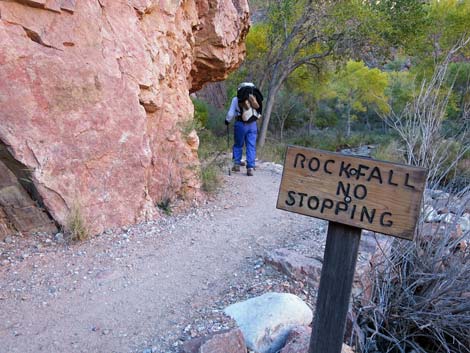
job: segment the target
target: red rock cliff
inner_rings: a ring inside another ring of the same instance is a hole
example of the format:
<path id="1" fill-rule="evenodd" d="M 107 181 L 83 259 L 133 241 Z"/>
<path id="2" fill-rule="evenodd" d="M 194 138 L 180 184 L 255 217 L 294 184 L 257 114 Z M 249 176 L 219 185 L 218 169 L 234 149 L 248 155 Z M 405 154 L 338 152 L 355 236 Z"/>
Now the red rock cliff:
<path id="1" fill-rule="evenodd" d="M 64 226 L 72 205 L 78 203 L 93 234 L 109 227 L 120 226 L 152 218 L 157 203 L 168 196 L 194 197 L 199 191 L 197 148 L 198 136 L 190 129 L 193 112 L 189 93 L 198 90 L 206 82 L 220 80 L 238 66 L 244 55 L 244 41 L 248 28 L 249 17 L 247 0 L 0 0 L 0 151 L 0 163 L 10 158 L 19 168 L 9 168 L 20 181 L 22 172 L 27 174 L 27 185 L 23 184 L 33 199 L 45 208 L 55 221 Z"/>

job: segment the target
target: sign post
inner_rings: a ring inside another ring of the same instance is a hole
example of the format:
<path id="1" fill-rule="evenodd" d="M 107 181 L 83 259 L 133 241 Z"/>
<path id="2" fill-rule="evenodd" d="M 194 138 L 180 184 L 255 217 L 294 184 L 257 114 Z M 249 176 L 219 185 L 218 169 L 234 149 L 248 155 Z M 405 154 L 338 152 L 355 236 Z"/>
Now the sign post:
<path id="1" fill-rule="evenodd" d="M 347 156 L 335 153 L 301 147 L 289 146 L 286 153 L 283 173 L 276 208 L 330 221 L 328 230 L 315 316 L 310 344 L 309 353 L 340 353 L 341 349 L 362 228 L 410 240 L 413 238 L 425 184 L 426 169 L 374 160 L 366 158 Z"/>

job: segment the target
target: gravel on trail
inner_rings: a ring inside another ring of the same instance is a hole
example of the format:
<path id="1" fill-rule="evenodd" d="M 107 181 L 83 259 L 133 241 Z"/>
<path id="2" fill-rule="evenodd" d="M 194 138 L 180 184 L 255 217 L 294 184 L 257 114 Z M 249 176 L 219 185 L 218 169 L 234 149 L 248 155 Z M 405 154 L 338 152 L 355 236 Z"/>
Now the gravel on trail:
<path id="1" fill-rule="evenodd" d="M 51 236 L 43 234 L 27 237 L 12 236 L 0 244 L 0 353 L 29 352 L 177 352 L 181 344 L 186 340 L 230 327 L 235 324 L 221 312 L 227 305 L 271 291 L 296 293 L 312 307 L 315 299 L 315 288 L 309 288 L 307 284 L 291 280 L 262 263 L 265 252 L 281 247 L 292 249 L 309 256 L 322 256 L 327 222 L 275 209 L 281 175 L 279 167 L 269 163 L 260 163 L 253 178 L 242 172 L 224 176 L 224 185 L 217 195 L 203 204 L 179 214 L 117 230 L 109 230 L 87 241 L 79 243 L 66 243 L 61 234 Z"/>

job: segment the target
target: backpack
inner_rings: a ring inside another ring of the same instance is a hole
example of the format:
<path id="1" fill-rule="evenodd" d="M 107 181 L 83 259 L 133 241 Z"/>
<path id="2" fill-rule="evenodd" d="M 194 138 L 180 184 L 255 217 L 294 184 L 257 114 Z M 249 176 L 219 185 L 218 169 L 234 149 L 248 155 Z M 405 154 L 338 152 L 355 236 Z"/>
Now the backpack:
<path id="1" fill-rule="evenodd" d="M 238 103 L 242 121 L 250 123 L 260 118 L 262 113 L 262 105 L 263 97 L 261 93 L 258 88 L 251 84 L 249 86 L 248 84 L 240 87 L 237 92 Z"/>

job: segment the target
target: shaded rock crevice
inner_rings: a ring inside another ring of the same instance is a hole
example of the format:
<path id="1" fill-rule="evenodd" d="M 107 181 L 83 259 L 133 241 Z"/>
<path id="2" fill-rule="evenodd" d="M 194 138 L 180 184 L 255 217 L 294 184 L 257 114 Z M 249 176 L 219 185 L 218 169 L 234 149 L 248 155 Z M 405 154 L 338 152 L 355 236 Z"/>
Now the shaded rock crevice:
<path id="1" fill-rule="evenodd" d="M 22 27 L 28 37 L 29 38 L 34 42 L 47 48 L 48 48 L 59 50 L 63 50 L 50 45 L 45 43 L 42 39 L 40 35 L 36 32 L 23 26 Z"/>
<path id="2" fill-rule="evenodd" d="M 41 231 L 50 232 L 57 231 L 57 226 L 45 207 L 43 200 L 33 181 L 33 177 L 31 171 L 25 166 L 16 160 L 9 151 L 6 145 L 0 140 L 0 237 L 17 232 L 28 234 Z"/>

